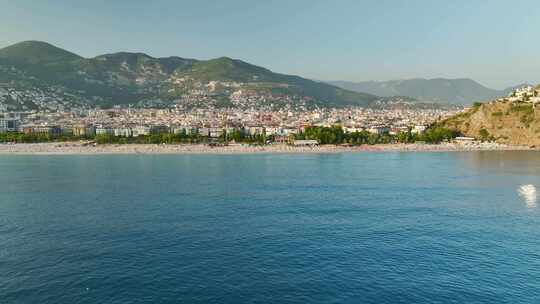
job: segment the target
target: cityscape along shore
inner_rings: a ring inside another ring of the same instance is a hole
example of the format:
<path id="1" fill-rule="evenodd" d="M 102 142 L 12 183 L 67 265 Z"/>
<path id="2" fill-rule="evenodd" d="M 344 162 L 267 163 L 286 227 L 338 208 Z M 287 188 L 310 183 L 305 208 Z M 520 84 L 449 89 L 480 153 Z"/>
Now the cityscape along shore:
<path id="1" fill-rule="evenodd" d="M 492 143 L 457 143 L 425 144 L 386 144 L 351 146 L 332 145 L 298 146 L 283 144 L 261 145 L 236 144 L 227 146 L 200 144 L 112 144 L 96 145 L 85 142 L 54 142 L 56 143 L 10 144 L 0 144 L 0 154 L 39 155 L 60 155 L 79 154 L 83 155 L 102 154 L 242 154 L 265 153 L 281 153 L 285 154 L 300 153 L 339 153 L 384 152 L 425 152 L 480 151 L 508 151 L 537 150 L 526 146 L 515 146 Z"/>

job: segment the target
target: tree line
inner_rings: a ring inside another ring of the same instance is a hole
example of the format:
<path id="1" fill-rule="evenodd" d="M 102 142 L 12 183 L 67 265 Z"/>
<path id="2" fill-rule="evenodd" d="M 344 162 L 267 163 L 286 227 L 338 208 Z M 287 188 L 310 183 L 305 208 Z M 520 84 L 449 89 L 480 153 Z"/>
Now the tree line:
<path id="1" fill-rule="evenodd" d="M 217 142 L 222 143 L 234 141 L 240 143 L 263 144 L 274 141 L 275 137 L 271 135 L 268 136 L 264 134 L 254 135 L 250 135 L 246 134 L 239 129 L 229 134 L 223 133 L 220 137 L 214 138 L 197 134 L 187 134 L 183 132 L 176 134 L 167 132 L 145 135 L 140 135 L 136 137 L 115 136 L 111 134 L 101 134 L 90 136 L 61 135 L 41 133 L 32 133 L 12 132 L 0 133 L 0 143 L 32 143 L 55 142 L 61 142 L 85 140 L 94 141 L 99 144 L 193 144 Z"/>
<path id="2" fill-rule="evenodd" d="M 224 143 L 233 141 L 239 143 L 264 144 L 275 141 L 275 136 L 262 134 L 254 135 L 249 135 L 241 130 L 236 130 L 228 134 L 224 132 L 217 138 L 212 138 L 198 134 L 188 134 L 184 132 L 176 134 L 166 132 L 135 137 L 116 136 L 109 134 L 101 134 L 93 136 L 81 136 L 44 134 L 12 132 L 0 133 L 0 143 L 30 143 L 93 140 L 100 144 L 192 144 L 216 142 Z M 387 132 L 376 134 L 365 131 L 346 133 L 340 125 L 329 127 L 308 127 L 298 134 L 292 135 L 291 139 L 301 140 L 305 139 L 316 140 L 321 144 L 347 144 L 351 145 L 401 143 L 413 143 L 417 142 L 438 143 L 451 140 L 460 135 L 457 131 L 451 130 L 437 125 L 433 125 L 421 134 L 414 133 L 410 130 L 396 134 L 391 134 Z"/>
<path id="3" fill-rule="evenodd" d="M 435 144 L 451 140 L 460 135 L 459 132 L 437 125 L 433 125 L 423 133 L 413 133 L 410 127 L 407 131 L 396 134 L 392 134 L 385 132 L 377 134 L 366 131 L 362 131 L 349 133 L 345 133 L 341 126 L 325 127 L 308 127 L 302 132 L 296 135 L 295 139 L 301 140 L 305 139 L 316 140 L 321 144 L 340 144 L 361 145 L 365 144 L 372 145 L 377 144 L 400 143 L 408 143 L 423 142 Z"/>

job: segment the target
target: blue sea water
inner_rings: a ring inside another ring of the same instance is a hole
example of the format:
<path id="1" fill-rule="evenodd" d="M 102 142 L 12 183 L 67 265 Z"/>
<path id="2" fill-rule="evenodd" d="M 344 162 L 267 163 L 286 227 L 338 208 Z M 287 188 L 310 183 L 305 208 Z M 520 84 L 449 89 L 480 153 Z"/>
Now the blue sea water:
<path id="1" fill-rule="evenodd" d="M 452 153 L 378 153 L 299 155 L 257 155 L 0 156 L 0 303 L 373 303 L 540 303 L 540 211 L 537 207 L 535 193 L 520 197 L 519 188 L 523 185 L 540 185 L 540 154 L 533 152 L 456 152 Z"/>

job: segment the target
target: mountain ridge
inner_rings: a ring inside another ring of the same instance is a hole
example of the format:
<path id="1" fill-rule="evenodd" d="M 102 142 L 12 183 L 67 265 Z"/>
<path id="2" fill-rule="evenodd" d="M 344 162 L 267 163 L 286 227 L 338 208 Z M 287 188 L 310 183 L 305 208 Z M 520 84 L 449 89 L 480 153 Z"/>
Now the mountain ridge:
<path id="1" fill-rule="evenodd" d="M 49 43 L 41 41 L 30 40 L 17 43 L 0 49 L 0 58 L 32 64 L 57 62 L 65 59 L 66 61 L 83 59 L 83 57 L 55 46 Z"/>
<path id="2" fill-rule="evenodd" d="M 370 94 L 349 91 L 326 83 L 317 82 L 298 76 L 281 74 L 237 59 L 223 57 L 207 60 L 188 59 L 175 56 L 158 58 L 142 53 L 119 52 L 100 55 L 90 58 L 85 58 L 45 42 L 35 41 L 26 41 L 0 49 L 0 71 L 4 72 L 0 77 L 0 84 L 13 89 L 32 89 L 41 88 L 63 90 L 69 95 L 75 96 L 79 104 L 98 105 L 139 104 L 162 104 L 183 103 L 188 99 L 186 106 L 201 106 L 208 100 L 212 105 L 229 106 L 248 106 L 279 103 L 285 100 L 289 105 L 310 106 L 343 106 L 347 105 L 368 106 L 379 98 Z M 247 95 L 235 104 L 230 98 L 234 92 Z M 221 84 L 208 89 L 208 85 L 214 82 Z M 248 95 L 258 96 L 259 101 L 249 101 L 257 98 Z"/>
<path id="3" fill-rule="evenodd" d="M 329 83 L 345 89 L 356 91 L 360 91 L 380 96 L 409 96 L 417 99 L 421 101 L 430 101 L 440 103 L 448 103 L 458 105 L 468 105 L 480 101 L 485 101 L 508 95 L 515 87 L 499 90 L 489 88 L 469 78 L 457 78 L 453 79 L 443 78 L 434 78 L 430 79 L 422 78 L 407 79 L 384 81 L 365 81 L 361 82 L 341 81 L 329 81 Z"/>

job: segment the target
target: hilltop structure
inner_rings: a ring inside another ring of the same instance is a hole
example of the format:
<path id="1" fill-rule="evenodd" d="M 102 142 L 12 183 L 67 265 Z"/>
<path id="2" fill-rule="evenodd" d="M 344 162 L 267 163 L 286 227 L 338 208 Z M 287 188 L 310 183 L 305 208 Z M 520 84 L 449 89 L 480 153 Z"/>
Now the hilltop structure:
<path id="1" fill-rule="evenodd" d="M 503 101 L 507 100 L 511 102 L 520 102 L 531 103 L 535 104 L 539 102 L 540 102 L 540 89 L 529 85 L 530 86 L 525 86 L 518 88 L 509 94 L 510 95 L 506 98 L 499 99 L 499 101 Z"/>
<path id="2" fill-rule="evenodd" d="M 494 141 L 506 144 L 534 146 L 540 146 L 540 109 L 538 105 L 540 102 L 540 86 L 536 87 L 530 86 L 523 86 L 512 91 L 508 97 L 500 98 L 487 103 L 478 103 L 471 107 L 451 117 L 444 120 L 440 123 L 442 126 L 456 130 L 465 135 L 471 137 L 486 141 Z"/>

